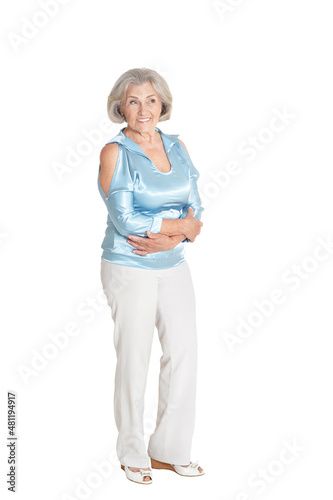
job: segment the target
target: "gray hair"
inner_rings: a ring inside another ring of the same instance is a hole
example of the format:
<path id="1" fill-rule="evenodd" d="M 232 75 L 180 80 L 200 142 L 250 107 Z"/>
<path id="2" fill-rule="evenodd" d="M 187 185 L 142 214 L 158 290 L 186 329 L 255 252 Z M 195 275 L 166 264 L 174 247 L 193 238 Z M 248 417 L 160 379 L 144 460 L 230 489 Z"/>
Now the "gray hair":
<path id="1" fill-rule="evenodd" d="M 158 73 L 152 69 L 144 68 L 135 68 L 127 71 L 121 75 L 115 83 L 108 97 L 107 108 L 108 115 L 111 121 L 115 123 L 121 123 L 125 121 L 125 119 L 120 112 L 120 106 L 128 88 L 131 84 L 140 85 L 150 82 L 159 96 L 162 102 L 162 108 L 159 121 L 165 121 L 170 119 L 172 107 L 172 95 L 165 79 Z"/>

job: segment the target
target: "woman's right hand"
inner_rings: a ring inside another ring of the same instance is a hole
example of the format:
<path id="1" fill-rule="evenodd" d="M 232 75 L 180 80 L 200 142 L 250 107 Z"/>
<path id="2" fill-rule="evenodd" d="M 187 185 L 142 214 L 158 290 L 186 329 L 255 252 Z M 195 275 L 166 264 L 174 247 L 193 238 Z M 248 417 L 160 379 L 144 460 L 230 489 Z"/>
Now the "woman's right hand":
<path id="1" fill-rule="evenodd" d="M 195 238 L 200 234 L 201 228 L 204 224 L 193 216 L 194 212 L 192 207 L 189 207 L 187 211 L 186 215 L 183 220 L 185 221 L 185 226 L 184 233 L 187 238 L 192 242 L 194 242 Z"/>

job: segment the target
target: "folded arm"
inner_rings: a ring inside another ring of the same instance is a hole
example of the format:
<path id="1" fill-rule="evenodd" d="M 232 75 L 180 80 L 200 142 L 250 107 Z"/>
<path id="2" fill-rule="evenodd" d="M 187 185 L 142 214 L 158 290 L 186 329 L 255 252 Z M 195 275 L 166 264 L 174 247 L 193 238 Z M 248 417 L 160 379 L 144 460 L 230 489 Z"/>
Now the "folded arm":
<path id="1" fill-rule="evenodd" d="M 103 199 L 107 207 L 109 215 L 119 233 L 129 238 L 128 243 L 139 248 L 139 243 L 152 246 L 154 252 L 172 249 L 182 241 L 193 241 L 200 231 L 199 223 L 191 217 L 186 217 L 187 208 L 191 206 L 196 214 L 200 216 L 202 210 L 198 193 L 196 187 L 196 180 L 198 173 L 194 166 L 190 172 L 190 181 L 191 187 L 189 200 L 180 218 L 176 219 L 164 219 L 159 216 L 149 216 L 135 210 L 133 206 L 133 187 L 131 177 L 126 169 L 117 173 L 117 179 L 115 187 L 112 186 L 112 180 L 118 163 L 124 151 L 115 143 L 110 143 L 103 147 L 100 157 L 100 163 L 99 182 L 103 192 Z M 153 244 L 151 237 L 150 232 L 156 235 Z M 156 236 L 160 236 L 158 243 Z M 150 253 L 146 247 L 146 253 Z"/>
<path id="2" fill-rule="evenodd" d="M 110 143 L 103 147 L 100 157 L 100 164 L 99 181 L 104 195 L 103 199 L 107 207 L 111 219 L 119 233 L 124 236 L 135 235 L 144 237 L 147 231 L 151 231 L 155 233 L 159 233 L 162 223 L 162 218 L 159 216 L 148 216 L 134 209 L 133 202 L 133 191 L 132 180 L 127 169 L 117 172 L 117 180 L 115 188 L 113 188 L 112 182 L 118 162 L 121 161 L 121 156 L 123 152 L 116 143 Z"/>
<path id="3" fill-rule="evenodd" d="M 193 163 L 190 157 L 187 149 L 184 143 L 179 139 L 180 146 L 183 150 L 183 152 L 187 158 L 189 166 L 190 184 L 190 193 L 188 201 L 184 208 L 180 219 L 175 220 L 167 219 L 163 219 L 163 221 L 160 232 L 169 235 L 179 235 L 184 227 L 182 222 L 188 215 L 187 211 L 190 206 L 193 210 L 193 217 L 201 222 L 201 217 L 204 210 L 201 204 L 201 201 L 197 185 L 197 181 L 200 175 Z M 184 235 L 189 232 L 189 227 L 185 225 Z M 188 242 L 193 240 L 187 237 L 182 240 Z M 193 232 L 191 236 L 195 236 Z M 186 221 L 185 224 L 187 223 L 190 221 Z M 192 221 L 192 227 L 194 222 Z"/>

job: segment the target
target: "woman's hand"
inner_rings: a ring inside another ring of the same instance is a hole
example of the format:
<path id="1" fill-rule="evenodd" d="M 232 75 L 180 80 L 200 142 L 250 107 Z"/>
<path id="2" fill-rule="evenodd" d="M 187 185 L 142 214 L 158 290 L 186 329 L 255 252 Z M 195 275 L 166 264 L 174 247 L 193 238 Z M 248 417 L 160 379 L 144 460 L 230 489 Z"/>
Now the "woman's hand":
<path id="1" fill-rule="evenodd" d="M 185 227 L 184 232 L 187 238 L 192 242 L 194 242 L 195 238 L 200 234 L 201 228 L 204 224 L 193 216 L 194 212 L 192 207 L 189 207 L 187 211 L 186 215 L 183 220 L 185 221 Z"/>
<path id="2" fill-rule="evenodd" d="M 127 241 L 128 243 L 137 249 L 132 252 L 141 255 L 145 255 L 162 251 L 171 250 L 178 244 L 186 238 L 185 234 L 180 235 L 170 236 L 158 233 L 154 233 L 147 231 L 148 238 L 146 238 L 129 235 Z"/>

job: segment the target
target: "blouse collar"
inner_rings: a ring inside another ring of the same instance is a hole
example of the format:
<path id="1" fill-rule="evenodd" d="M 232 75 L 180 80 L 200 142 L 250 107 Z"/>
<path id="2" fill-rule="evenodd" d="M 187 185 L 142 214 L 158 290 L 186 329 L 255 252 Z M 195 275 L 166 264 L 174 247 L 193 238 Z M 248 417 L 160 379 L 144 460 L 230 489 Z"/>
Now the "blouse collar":
<path id="1" fill-rule="evenodd" d="M 127 127 L 123 127 L 120 131 L 119 134 L 110 141 L 108 142 L 117 142 L 123 144 L 128 150 L 142 154 L 144 152 L 137 143 L 125 135 L 122 131 Z M 179 134 L 166 134 L 157 127 L 154 129 L 159 132 L 161 136 L 167 154 L 176 142 Z"/>

